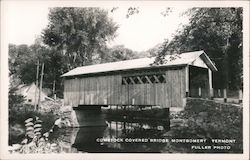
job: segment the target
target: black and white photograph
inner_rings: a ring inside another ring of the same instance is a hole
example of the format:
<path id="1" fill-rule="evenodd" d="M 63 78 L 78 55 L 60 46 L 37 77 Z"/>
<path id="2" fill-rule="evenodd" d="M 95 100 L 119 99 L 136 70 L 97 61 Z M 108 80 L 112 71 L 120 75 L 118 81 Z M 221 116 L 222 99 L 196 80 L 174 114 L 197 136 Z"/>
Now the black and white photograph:
<path id="1" fill-rule="evenodd" d="M 215 160 L 224 156 L 228 159 L 249 159 L 249 1 L 148 1 L 13 1 L 1 1 L 1 140 L 1 159 L 16 159 L 33 157 L 60 159 L 69 158 L 92 159 L 110 159 L 125 158 L 134 159 L 146 159 L 159 157 L 159 159 L 207 159 L 211 157 Z"/>

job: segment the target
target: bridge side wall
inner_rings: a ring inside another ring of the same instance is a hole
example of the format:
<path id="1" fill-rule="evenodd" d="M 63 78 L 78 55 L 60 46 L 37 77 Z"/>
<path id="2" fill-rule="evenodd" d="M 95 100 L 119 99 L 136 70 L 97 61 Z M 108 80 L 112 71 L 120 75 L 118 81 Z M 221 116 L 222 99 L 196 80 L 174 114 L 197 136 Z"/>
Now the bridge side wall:
<path id="1" fill-rule="evenodd" d="M 185 98 L 185 67 L 174 69 L 168 69 L 164 70 L 163 74 L 165 75 L 166 81 L 165 83 L 155 83 L 133 84 L 128 84 L 126 85 L 122 84 L 122 78 L 123 74 L 100 76 L 84 77 L 64 80 L 64 104 L 76 107 L 80 105 L 139 105 L 158 105 L 163 107 L 161 108 L 178 107 L 182 107 L 184 103 L 183 102 L 183 98 Z"/>

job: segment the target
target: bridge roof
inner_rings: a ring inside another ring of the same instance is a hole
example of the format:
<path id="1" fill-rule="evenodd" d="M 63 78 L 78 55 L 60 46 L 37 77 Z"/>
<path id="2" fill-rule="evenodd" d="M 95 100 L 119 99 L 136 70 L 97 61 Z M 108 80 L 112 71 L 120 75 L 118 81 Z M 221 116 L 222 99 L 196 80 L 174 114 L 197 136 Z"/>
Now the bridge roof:
<path id="1" fill-rule="evenodd" d="M 209 58 L 205 52 L 201 50 L 201 51 L 188 52 L 176 55 L 166 55 L 165 60 L 166 58 L 166 62 L 164 64 L 151 66 L 154 62 L 156 57 L 151 57 L 128 60 L 122 61 L 114 62 L 99 64 L 84 66 L 73 69 L 66 73 L 61 76 L 63 77 L 76 76 L 78 75 L 91 74 L 107 72 L 115 71 L 119 71 L 135 69 L 152 68 L 165 66 L 168 67 L 173 66 L 188 65 L 192 65 L 192 64 L 196 59 L 200 57 L 204 62 L 207 66 L 209 68 L 213 71 L 217 71 L 217 69 L 213 63 Z"/>

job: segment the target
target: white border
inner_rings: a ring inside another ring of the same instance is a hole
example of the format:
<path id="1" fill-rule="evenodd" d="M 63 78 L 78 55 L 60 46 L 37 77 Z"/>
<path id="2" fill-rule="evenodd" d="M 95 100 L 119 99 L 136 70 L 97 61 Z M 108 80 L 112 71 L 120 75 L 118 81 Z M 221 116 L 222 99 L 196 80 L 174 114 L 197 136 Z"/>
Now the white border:
<path id="1" fill-rule="evenodd" d="M 1 122 L 0 125 L 1 129 L 0 146 L 0 159 L 47 159 L 52 159 L 56 157 L 56 159 L 100 159 L 104 160 L 117 159 L 129 159 L 133 160 L 144 159 L 142 160 L 149 159 L 186 159 L 186 160 L 190 159 L 194 160 L 197 159 L 202 160 L 209 159 L 218 160 L 225 159 L 230 160 L 234 160 L 241 159 L 239 160 L 249 159 L 249 1 L 154 1 L 156 2 L 150 1 L 22 1 L 16 1 L 16 3 L 21 3 L 25 5 L 25 3 L 34 3 L 38 5 L 48 5 L 52 7 L 59 6 L 75 6 L 79 7 L 100 6 L 119 6 L 123 7 L 130 6 L 138 6 L 142 5 L 159 6 L 165 5 L 169 7 L 176 7 L 180 6 L 193 7 L 243 7 L 244 12 L 243 21 L 243 61 L 244 65 L 243 70 L 244 75 L 243 110 L 243 135 L 244 135 L 243 139 L 244 153 L 242 154 L 196 154 L 164 154 L 166 153 L 158 154 L 118 154 L 114 153 L 110 154 L 93 154 L 89 153 L 85 154 L 38 154 L 27 154 L 23 155 L 19 154 L 9 154 L 7 150 L 8 148 L 8 86 L 8 35 L 6 35 L 6 30 L 8 29 L 6 25 L 7 18 L 5 14 L 8 9 L 8 2 L 8 0 L 1 1 L 1 53 L 0 58 L 1 62 L 0 83 L 1 81 L 0 90 L 0 100 L 1 104 L 0 111 L 0 118 Z"/>

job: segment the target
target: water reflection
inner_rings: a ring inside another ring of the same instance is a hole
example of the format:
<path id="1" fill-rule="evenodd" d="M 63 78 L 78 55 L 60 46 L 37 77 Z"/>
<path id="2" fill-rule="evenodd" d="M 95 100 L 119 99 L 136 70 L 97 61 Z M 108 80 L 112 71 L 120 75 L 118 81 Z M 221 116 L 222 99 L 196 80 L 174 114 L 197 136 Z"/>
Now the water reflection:
<path id="1" fill-rule="evenodd" d="M 118 121 L 110 120 L 106 122 L 108 127 L 86 127 L 75 129 L 65 129 L 66 134 L 62 135 L 60 139 L 64 141 L 59 145 L 64 145 L 64 152 L 68 153 L 68 152 L 77 150 L 78 152 L 99 153 L 105 153 L 124 152 L 128 153 L 143 152 L 152 153 L 156 152 L 160 152 L 166 145 L 166 143 L 152 143 L 148 140 L 156 138 L 158 139 L 163 138 L 163 134 L 167 132 L 169 128 L 168 122 L 161 121 L 152 123 L 153 122 L 136 122 Z"/>

